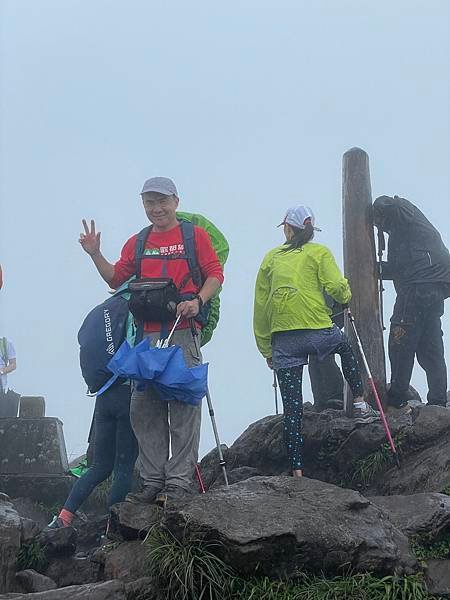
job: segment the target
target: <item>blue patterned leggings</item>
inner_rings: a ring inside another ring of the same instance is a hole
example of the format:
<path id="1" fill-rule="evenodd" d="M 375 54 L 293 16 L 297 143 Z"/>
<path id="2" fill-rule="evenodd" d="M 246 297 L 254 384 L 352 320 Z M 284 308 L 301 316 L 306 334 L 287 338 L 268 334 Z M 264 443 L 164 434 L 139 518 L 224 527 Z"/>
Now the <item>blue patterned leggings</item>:
<path id="1" fill-rule="evenodd" d="M 303 465 L 302 453 L 303 449 L 303 439 L 301 430 L 303 411 L 302 383 L 303 365 L 278 369 L 276 372 L 280 388 L 284 410 L 284 440 L 292 470 L 303 470 Z M 349 343 L 346 341 L 339 344 L 334 351 L 341 356 L 343 374 L 349 385 L 354 398 L 363 395 L 363 386 L 358 365 L 352 349 Z"/>

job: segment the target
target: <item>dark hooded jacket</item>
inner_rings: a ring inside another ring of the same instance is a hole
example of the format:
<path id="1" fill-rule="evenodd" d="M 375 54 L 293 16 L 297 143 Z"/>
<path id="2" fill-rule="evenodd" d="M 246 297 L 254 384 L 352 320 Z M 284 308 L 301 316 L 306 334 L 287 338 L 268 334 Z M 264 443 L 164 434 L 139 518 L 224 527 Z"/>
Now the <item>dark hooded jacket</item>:
<path id="1" fill-rule="evenodd" d="M 381 196 L 374 201 L 373 208 L 374 224 L 389 234 L 387 263 L 383 263 L 382 273 L 383 279 L 392 279 L 397 292 L 403 291 L 407 288 L 420 284 L 431 284 L 442 291 L 442 298 L 450 297 L 450 254 L 443 242 L 440 234 L 417 207 L 407 200 L 399 197 Z"/>

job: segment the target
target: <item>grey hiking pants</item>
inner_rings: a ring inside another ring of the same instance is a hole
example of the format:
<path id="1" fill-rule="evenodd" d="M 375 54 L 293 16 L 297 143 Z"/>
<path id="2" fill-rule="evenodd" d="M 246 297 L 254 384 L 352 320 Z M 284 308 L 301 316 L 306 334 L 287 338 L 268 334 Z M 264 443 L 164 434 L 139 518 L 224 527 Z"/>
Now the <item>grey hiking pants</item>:
<path id="1" fill-rule="evenodd" d="M 156 486 L 162 488 L 167 484 L 179 486 L 188 489 L 191 484 L 198 458 L 201 418 L 201 405 L 195 406 L 176 400 L 163 400 L 152 387 L 144 391 L 133 390 L 130 411 L 131 424 L 138 442 L 139 450 L 138 466 L 145 486 Z M 194 340 L 190 329 L 175 330 L 171 343 L 182 347 L 187 366 L 194 366 L 202 363 L 202 357 L 197 355 Z M 152 345 L 160 338 L 159 333 L 145 334 L 150 338 Z"/>

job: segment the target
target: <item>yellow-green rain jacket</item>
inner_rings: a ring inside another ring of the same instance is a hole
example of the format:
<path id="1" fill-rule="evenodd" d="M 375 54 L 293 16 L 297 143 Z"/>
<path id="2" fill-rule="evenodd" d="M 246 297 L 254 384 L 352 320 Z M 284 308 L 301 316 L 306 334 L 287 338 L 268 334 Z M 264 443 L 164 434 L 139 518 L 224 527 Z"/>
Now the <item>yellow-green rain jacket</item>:
<path id="1" fill-rule="evenodd" d="M 323 291 L 327 292 L 333 299 L 340 303 L 348 303 L 351 297 L 351 292 L 347 279 L 343 277 L 330 250 L 321 244 L 309 242 L 298 249 L 286 252 L 284 245 L 273 249 L 267 253 L 259 269 L 255 287 L 254 314 L 254 334 L 258 348 L 265 358 L 272 357 L 271 337 L 274 332 L 302 329 L 318 329 L 332 327 L 331 312 L 324 300 Z"/>

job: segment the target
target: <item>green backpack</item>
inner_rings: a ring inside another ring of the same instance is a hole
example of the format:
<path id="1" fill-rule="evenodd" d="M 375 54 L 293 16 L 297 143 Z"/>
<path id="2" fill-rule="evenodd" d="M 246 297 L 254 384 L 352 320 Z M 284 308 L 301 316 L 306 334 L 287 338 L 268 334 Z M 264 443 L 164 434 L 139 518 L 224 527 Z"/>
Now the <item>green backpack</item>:
<path id="1" fill-rule="evenodd" d="M 177 218 L 184 220 L 189 221 L 205 230 L 209 234 L 212 244 L 223 268 L 227 260 L 229 252 L 229 245 L 226 239 L 220 230 L 210 221 L 202 215 L 184 212 L 177 212 Z M 222 288 L 220 288 L 214 297 L 209 301 L 210 307 L 207 324 L 202 328 L 201 341 L 202 347 L 211 340 L 214 330 L 218 323 L 220 316 L 220 293 Z"/>

